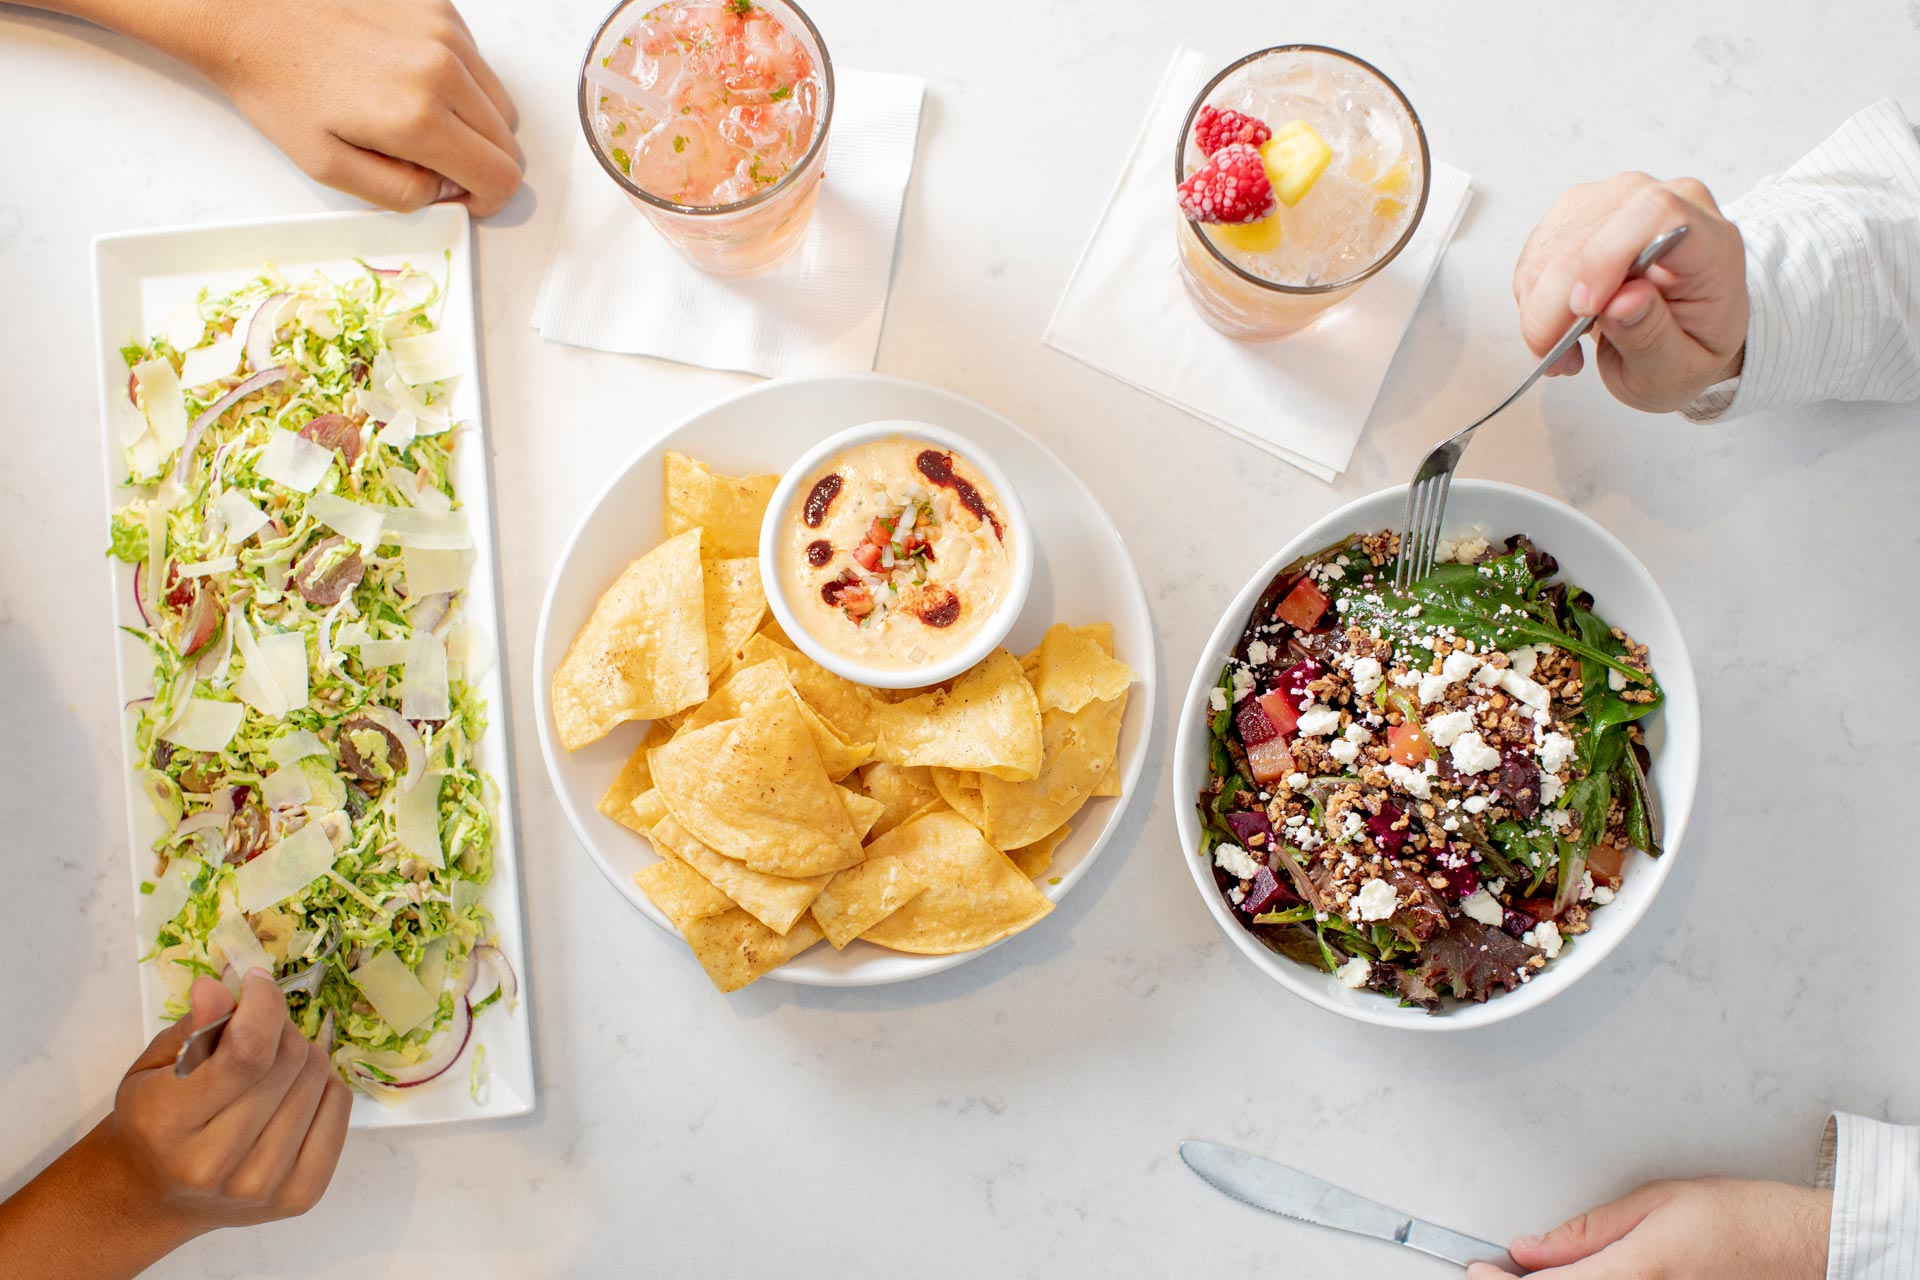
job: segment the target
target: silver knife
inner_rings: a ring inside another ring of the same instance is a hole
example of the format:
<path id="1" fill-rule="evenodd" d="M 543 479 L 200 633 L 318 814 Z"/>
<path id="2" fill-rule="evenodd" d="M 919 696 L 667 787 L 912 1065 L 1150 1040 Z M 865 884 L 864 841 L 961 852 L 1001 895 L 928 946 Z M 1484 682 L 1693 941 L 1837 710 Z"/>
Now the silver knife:
<path id="1" fill-rule="evenodd" d="M 1191 1170 L 1214 1188 L 1249 1205 L 1295 1219 L 1396 1243 L 1464 1267 L 1473 1262 L 1489 1262 L 1515 1275 L 1527 1275 L 1501 1246 L 1428 1223 L 1312 1176 L 1260 1156 L 1205 1141 L 1183 1141 L 1179 1154 Z"/>

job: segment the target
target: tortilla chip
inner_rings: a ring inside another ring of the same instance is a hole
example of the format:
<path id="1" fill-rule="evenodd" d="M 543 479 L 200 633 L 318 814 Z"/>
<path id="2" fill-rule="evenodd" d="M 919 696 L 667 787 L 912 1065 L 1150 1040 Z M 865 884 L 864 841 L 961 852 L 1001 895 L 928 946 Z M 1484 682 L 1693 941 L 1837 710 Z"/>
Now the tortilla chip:
<path id="1" fill-rule="evenodd" d="M 995 848 L 1014 849 L 1032 843 L 1072 818 L 1091 796 L 1113 766 L 1126 700 L 1124 696 L 1108 701 L 1091 703 L 1075 714 L 1052 710 L 1043 716 L 1044 764 L 1037 778 L 1024 782 L 1008 782 L 989 775 L 979 777 L 985 819 L 980 829 Z"/>
<path id="2" fill-rule="evenodd" d="M 980 948 L 1025 929 L 1051 911 L 1052 905 L 1005 855 L 991 847 L 976 828 L 957 813 L 939 812 L 902 825 L 870 846 L 870 860 L 897 857 L 926 883 L 928 888 L 860 935 L 870 941 L 900 951 L 918 954 L 947 954 Z"/>
<path id="3" fill-rule="evenodd" d="M 833 875 L 811 906 L 811 915 L 835 950 L 839 950 L 889 916 L 926 887 L 924 879 L 896 855 L 871 860 Z"/>
<path id="4" fill-rule="evenodd" d="M 647 749 L 667 740 L 670 734 L 663 722 L 655 721 L 649 728 L 647 735 L 625 763 L 614 781 L 598 803 L 598 811 L 643 835 L 647 834 L 647 827 L 636 825 L 631 803 L 639 795 L 652 788 L 651 774 L 647 764 Z"/>
<path id="5" fill-rule="evenodd" d="M 761 584 L 757 557 L 706 561 L 703 567 L 705 612 L 710 683 L 716 683 L 732 664 L 732 653 L 752 636 L 767 608 Z"/>
<path id="6" fill-rule="evenodd" d="M 1103 621 L 1072 628 L 1075 633 L 1088 639 L 1097 645 L 1106 656 L 1111 657 L 1115 656 L 1112 623 Z"/>
<path id="7" fill-rule="evenodd" d="M 797 649 L 776 618 L 769 615 L 760 627 L 760 634 L 789 649 Z"/>
<path id="8" fill-rule="evenodd" d="M 653 829 L 669 812 L 657 789 L 650 788 L 635 797 L 630 806 L 630 815 L 639 825 L 639 829 L 650 837 Z"/>
<path id="9" fill-rule="evenodd" d="M 761 522 L 780 477 L 771 474 L 736 478 L 716 475 L 706 465 L 683 454 L 669 450 L 665 458 L 665 525 L 669 538 L 698 527 L 705 532 L 702 554 L 708 559 L 721 560 L 758 556 Z"/>
<path id="10" fill-rule="evenodd" d="M 741 663 L 777 658 L 786 666 L 793 686 L 801 698 L 846 742 L 857 745 L 874 742 L 878 731 L 878 715 L 883 704 L 873 691 L 837 676 L 792 647 L 770 637 L 764 628 L 741 647 Z"/>
<path id="11" fill-rule="evenodd" d="M 1091 793 L 1091 798 L 1118 797 L 1123 794 L 1120 779 L 1117 757 Z"/>
<path id="12" fill-rule="evenodd" d="M 939 796 L 930 770 L 924 767 L 902 766 L 884 762 L 874 762 L 864 765 L 859 772 L 857 781 L 860 791 L 883 806 L 867 838 L 878 837 L 897 827 L 916 811 Z"/>
<path id="13" fill-rule="evenodd" d="M 631 563 L 598 602 L 553 675 L 552 695 L 555 720 L 564 746 L 571 752 L 598 739 L 622 722 L 659 718 L 701 701 L 708 693 L 703 581 L 699 563 L 701 532 L 692 529 Z"/>
<path id="14" fill-rule="evenodd" d="M 634 874 L 634 881 L 652 902 L 684 933 L 692 922 L 726 913 L 735 909 L 733 901 L 686 863 L 674 857 L 665 857 Z"/>
<path id="15" fill-rule="evenodd" d="M 785 935 L 806 911 L 831 877 L 824 875 L 801 879 L 775 876 L 753 870 L 742 862 L 723 856 L 692 836 L 680 823 L 669 815 L 652 828 L 651 835 L 657 846 L 686 863 L 721 894 L 777 934 Z"/>
<path id="16" fill-rule="evenodd" d="M 694 921 L 684 931 L 690 948 L 717 988 L 724 993 L 744 988 L 821 940 L 822 932 L 810 917 L 800 919 L 784 937 L 767 928 L 741 908 Z"/>
<path id="17" fill-rule="evenodd" d="M 1060 623 L 1050 627 L 1036 653 L 1034 667 L 1030 673 L 1041 712 L 1053 710 L 1077 712 L 1089 702 L 1113 700 L 1125 692 L 1136 678 L 1131 668 L 1110 656 L 1091 636 Z"/>
<path id="18" fill-rule="evenodd" d="M 930 771 L 940 799 L 978 828 L 985 828 L 985 817 L 979 773 L 973 771 L 936 768 Z"/>
<path id="19" fill-rule="evenodd" d="M 867 744 L 849 745 L 800 698 L 790 683 L 784 664 L 773 658 L 735 667 L 730 675 L 705 703 L 694 709 L 675 726 L 676 734 L 700 729 L 723 719 L 739 718 L 754 719 L 771 700 L 780 699 L 795 707 L 804 719 L 830 779 L 839 782 L 868 759 L 871 749 Z"/>
<path id="20" fill-rule="evenodd" d="M 1043 757 L 1040 716 L 1035 693 L 1023 674 L 1018 660 L 1002 648 L 958 680 L 950 690 L 936 690 L 880 709 L 874 758 L 893 763 L 979 770 L 1009 780 L 1033 779 L 1039 773 Z"/>
<path id="21" fill-rule="evenodd" d="M 868 839 L 875 825 L 886 810 L 884 803 L 842 786 L 841 793 L 858 838 L 863 842 Z"/>
<path id="22" fill-rule="evenodd" d="M 789 700 L 775 699 L 756 709 L 752 718 L 727 719 L 680 735 L 651 752 L 650 765 L 660 796 L 673 816 L 694 836 L 722 854 L 740 860 L 756 870 L 793 878 L 839 871 L 864 859 L 861 846 L 839 788 L 829 779 L 798 707 Z"/>
<path id="23" fill-rule="evenodd" d="M 1051 866 L 1055 851 L 1071 832 L 1071 826 L 1063 825 L 1039 840 L 1020 848 L 1008 851 L 1009 858 L 1021 872 L 1030 879 L 1036 879 L 1047 871 Z"/>

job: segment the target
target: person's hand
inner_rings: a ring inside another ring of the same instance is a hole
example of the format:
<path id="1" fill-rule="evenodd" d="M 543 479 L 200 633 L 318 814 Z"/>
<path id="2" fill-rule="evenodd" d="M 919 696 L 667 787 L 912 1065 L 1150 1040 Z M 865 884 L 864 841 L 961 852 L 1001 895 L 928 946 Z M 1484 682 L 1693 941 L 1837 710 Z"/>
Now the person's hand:
<path id="1" fill-rule="evenodd" d="M 268 976 L 256 969 L 245 977 L 238 1006 L 211 1057 L 184 1080 L 174 1075 L 173 1061 L 188 1033 L 235 1009 L 235 999 L 220 982 L 202 977 L 192 988 L 190 1014 L 152 1040 L 121 1081 L 112 1112 L 98 1132 L 105 1149 L 145 1188 L 152 1209 L 199 1230 L 260 1222 L 302 1214 L 317 1202 L 330 1180 L 343 1146 L 351 1092 L 332 1068 L 324 1048 L 307 1040 L 288 1016 L 284 994 Z"/>
<path id="2" fill-rule="evenodd" d="M 1536 1280 L 1822 1280 L 1826 1273 L 1831 1193 L 1770 1182 L 1710 1178 L 1650 1183 L 1621 1199 L 1572 1219 L 1544 1236 L 1514 1240 L 1509 1253 Z M 1487 1264 L 1476 1264 L 1468 1270 L 1468 1280 L 1501 1280 L 1508 1273 Z"/>
<path id="3" fill-rule="evenodd" d="M 449 0 L 195 0 L 197 20 L 173 23 L 154 39 L 212 79 L 257 128 L 315 180 L 391 209 L 410 210 L 438 200 L 463 199 L 476 217 L 498 212 L 521 183 L 521 154 L 513 135 L 517 115 L 503 85 L 481 56 L 468 28 Z"/>
<path id="4" fill-rule="evenodd" d="M 1680 410 L 1713 384 L 1739 374 L 1749 314 L 1743 242 L 1738 229 L 1721 215 L 1707 187 L 1690 178 L 1659 182 L 1643 173 L 1625 173 L 1602 182 L 1577 186 L 1565 193 L 1531 234 L 1515 269 L 1513 284 L 1524 340 L 1536 356 L 1544 356 L 1577 316 L 1595 315 L 1595 354 L 1603 382 L 1616 398 L 1634 408 L 1654 412 Z M 1625 281 L 1633 260 L 1655 236 L 1684 223 L 1690 233 L 1640 280 Z M 1577 374 L 1584 362 L 1578 346 L 1549 372 L 1553 377 Z"/>

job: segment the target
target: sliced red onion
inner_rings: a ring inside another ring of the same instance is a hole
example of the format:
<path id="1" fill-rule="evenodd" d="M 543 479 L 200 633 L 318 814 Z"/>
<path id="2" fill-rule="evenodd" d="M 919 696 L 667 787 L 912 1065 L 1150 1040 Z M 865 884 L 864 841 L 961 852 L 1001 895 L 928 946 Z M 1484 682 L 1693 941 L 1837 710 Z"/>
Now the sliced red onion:
<path id="1" fill-rule="evenodd" d="M 137 610 L 141 617 L 144 625 L 150 629 L 155 625 L 149 613 L 145 590 L 145 582 L 147 561 L 143 559 L 135 564 L 133 592 Z"/>
<path id="2" fill-rule="evenodd" d="M 289 295 L 283 292 L 270 295 L 257 306 L 247 323 L 245 349 L 249 367 L 257 371 L 268 370 L 271 366 L 273 344 L 276 339 L 283 305 Z"/>
<path id="3" fill-rule="evenodd" d="M 364 1058 L 346 1055 L 343 1065 L 358 1084 L 370 1090 L 387 1089 L 406 1089 L 429 1083 L 450 1069 L 462 1056 L 470 1039 L 472 1027 L 472 1011 L 469 1003 L 463 998 L 456 1003 L 452 1024 L 445 1030 L 443 1043 L 420 1062 L 396 1069 L 381 1068 L 392 1079 L 381 1079 L 369 1069 Z"/>
<path id="4" fill-rule="evenodd" d="M 172 478 L 176 487 L 184 484 L 200 439 L 206 428 L 236 403 L 267 387 L 286 381 L 290 372 L 282 366 L 261 371 L 239 384 L 206 409 L 192 421 L 179 452 Z"/>
<path id="5" fill-rule="evenodd" d="M 496 986 L 502 993 L 504 1003 L 510 1006 L 517 1000 L 518 980 L 513 967 L 500 949 L 490 944 L 483 944 L 475 947 L 472 954 L 477 961 L 484 962 L 494 973 Z M 476 1001 L 491 993 L 491 988 L 469 998 Z"/>
<path id="6" fill-rule="evenodd" d="M 329 1008 L 325 1012 L 316 1034 L 314 1043 L 318 1044 L 329 1056 L 333 1052 L 335 1027 L 333 1010 Z"/>

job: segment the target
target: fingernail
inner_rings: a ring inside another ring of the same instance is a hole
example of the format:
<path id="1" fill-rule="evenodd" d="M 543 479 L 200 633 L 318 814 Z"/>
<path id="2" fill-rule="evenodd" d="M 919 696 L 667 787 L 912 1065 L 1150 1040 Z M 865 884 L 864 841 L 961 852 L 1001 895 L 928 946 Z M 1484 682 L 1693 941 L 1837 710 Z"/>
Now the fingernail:
<path id="1" fill-rule="evenodd" d="M 1590 294 L 1584 282 L 1576 282 L 1572 288 L 1569 299 L 1569 310 L 1576 315 L 1586 315 L 1591 313 Z"/>
<path id="2" fill-rule="evenodd" d="M 451 179 L 443 178 L 435 203 L 457 200 L 467 195 L 467 191 Z"/>
<path id="3" fill-rule="evenodd" d="M 1537 1235 L 1522 1235 L 1514 1238 L 1511 1242 L 1512 1247 L 1523 1250 L 1531 1248 L 1540 1243 L 1542 1237 Z"/>
<path id="4" fill-rule="evenodd" d="M 246 971 L 245 977 L 249 978 L 256 977 L 269 982 L 273 981 L 272 974 L 262 968 L 255 966 Z"/>

